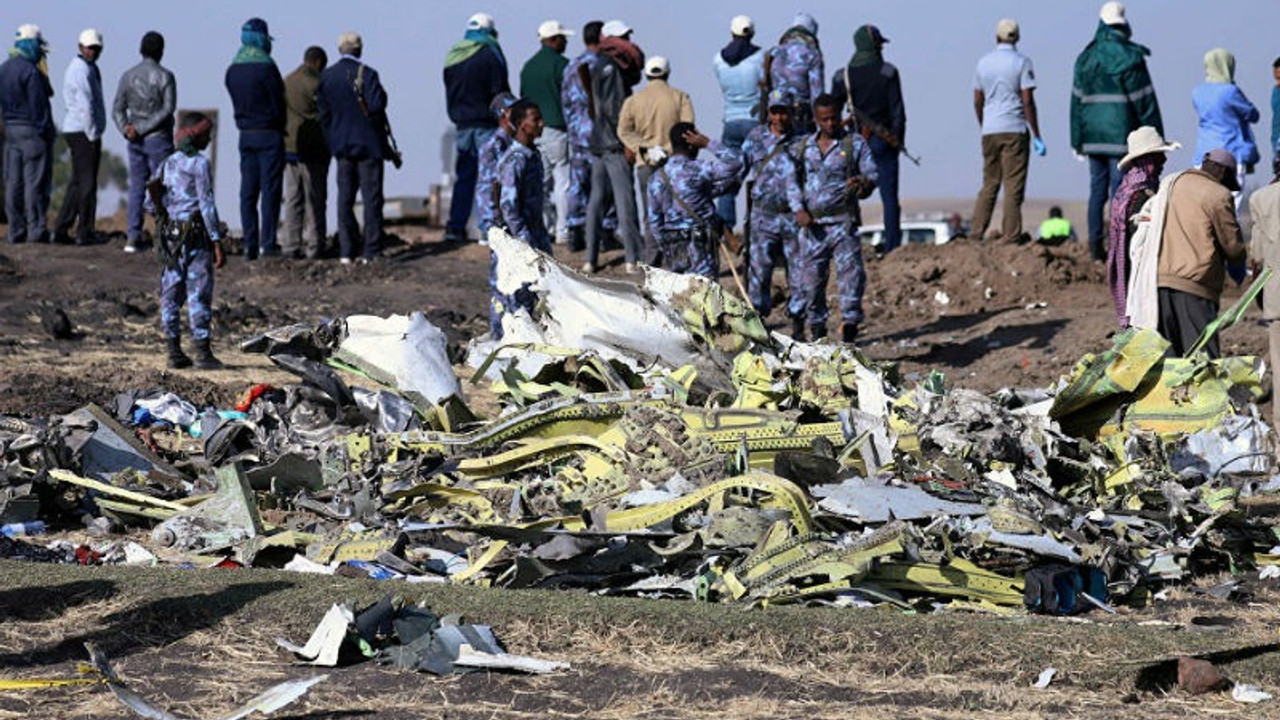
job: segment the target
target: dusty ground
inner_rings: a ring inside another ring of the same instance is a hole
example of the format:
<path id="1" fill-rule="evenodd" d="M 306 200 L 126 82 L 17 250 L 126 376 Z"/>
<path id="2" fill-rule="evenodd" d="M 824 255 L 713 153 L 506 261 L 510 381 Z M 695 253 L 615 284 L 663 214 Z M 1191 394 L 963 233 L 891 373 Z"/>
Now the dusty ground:
<path id="1" fill-rule="evenodd" d="M 270 640 L 278 634 L 302 641 L 333 600 L 371 601 L 387 590 L 425 597 L 436 609 L 492 624 L 511 650 L 571 661 L 575 670 L 549 679 L 482 674 L 444 679 L 398 675 L 369 664 L 337 670 L 305 700 L 277 717 L 310 718 L 742 717 L 963 717 L 994 713 L 1002 717 L 1277 717 L 1276 705 L 1242 708 L 1221 695 L 1195 697 L 1163 691 L 1143 668 L 1177 654 L 1259 648 L 1214 656 L 1233 677 L 1276 688 L 1280 657 L 1274 650 L 1277 588 L 1261 586 L 1249 602 L 1212 600 L 1182 590 L 1157 610 L 1125 611 L 1118 619 L 1094 615 L 1088 622 L 967 615 L 908 616 L 893 612 L 785 608 L 757 611 L 679 603 L 600 599 L 579 594 L 412 587 L 258 571 L 233 572 L 62 568 L 0 562 L 0 677 L 71 676 L 88 638 L 117 658 L 124 677 L 180 714 L 208 718 L 280 680 L 312 672 L 291 666 Z M 45 414 L 71 410 L 88 401 L 108 402 L 119 389 L 164 386 L 196 402 L 225 404 L 256 382 L 288 379 L 261 358 L 234 350 L 241 338 L 272 325 L 358 313 L 425 311 L 459 343 L 485 328 L 487 250 L 476 245 L 446 249 L 436 232 L 401 226 L 389 261 L 367 267 L 342 267 L 334 262 L 246 261 L 233 256 L 216 281 L 215 348 L 231 368 L 214 373 L 164 371 L 156 297 L 158 270 L 152 255 L 123 255 L 121 238 L 90 248 L 0 244 L 0 413 Z M 1051 248 L 967 242 L 940 247 L 910 247 L 868 263 L 867 322 L 860 345 L 874 359 L 898 361 L 907 377 L 938 368 L 953 385 L 984 389 L 1051 384 L 1085 351 L 1103 349 L 1114 325 L 1100 265 L 1088 261 L 1079 245 Z M 126 718 L 100 688 L 79 688 L 0 694 L 0 718 Z M 1253 315 L 1224 338 L 1226 353 L 1261 353 L 1265 336 Z M 41 327 L 41 310 L 63 308 L 77 330 L 73 340 L 52 340 Z M 1047 691 L 1027 687 L 1050 664 L 1063 674 Z M 1230 622 L 1216 632 L 1200 629 L 1218 615 Z M 615 251 L 605 273 L 625 278 Z M 777 310 L 770 323 L 780 329 L 786 321 Z"/>

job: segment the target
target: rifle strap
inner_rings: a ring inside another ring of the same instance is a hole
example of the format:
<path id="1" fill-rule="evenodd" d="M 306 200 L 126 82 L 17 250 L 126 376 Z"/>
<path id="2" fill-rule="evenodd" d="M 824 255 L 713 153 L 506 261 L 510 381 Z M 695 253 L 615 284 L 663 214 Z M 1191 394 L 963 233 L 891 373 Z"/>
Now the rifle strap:
<path id="1" fill-rule="evenodd" d="M 675 201 L 690 218 L 696 221 L 702 220 L 696 212 L 691 207 L 676 191 L 664 165 L 658 169 L 658 173 L 660 174 L 665 185 Z"/>

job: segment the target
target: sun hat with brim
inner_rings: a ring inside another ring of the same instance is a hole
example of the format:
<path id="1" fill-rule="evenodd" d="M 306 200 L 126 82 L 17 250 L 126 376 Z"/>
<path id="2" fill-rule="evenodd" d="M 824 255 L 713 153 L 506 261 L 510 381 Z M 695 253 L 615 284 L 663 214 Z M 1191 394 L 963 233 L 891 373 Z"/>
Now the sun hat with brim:
<path id="1" fill-rule="evenodd" d="M 1139 157 L 1156 152 L 1167 153 L 1181 147 L 1181 143 L 1174 141 L 1166 141 L 1153 126 L 1143 126 L 1129 133 L 1127 140 L 1128 153 L 1119 161 L 1118 166 L 1122 169 Z"/>

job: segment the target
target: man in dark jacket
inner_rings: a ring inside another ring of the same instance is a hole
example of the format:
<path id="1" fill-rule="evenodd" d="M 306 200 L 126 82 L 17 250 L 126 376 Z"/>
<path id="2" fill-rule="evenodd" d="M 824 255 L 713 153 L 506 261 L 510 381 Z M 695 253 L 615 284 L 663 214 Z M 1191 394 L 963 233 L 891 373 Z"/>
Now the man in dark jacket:
<path id="1" fill-rule="evenodd" d="M 11 56 L 0 67 L 0 107 L 2 111 L 6 137 L 4 161 L 5 169 L 5 206 L 9 222 L 8 239 L 10 243 L 32 242 L 47 243 L 50 238 L 47 222 L 52 176 L 52 147 L 55 133 L 50 104 L 52 89 L 48 78 L 40 66 L 47 47 L 38 26 L 27 24 L 18 28 Z"/>
<path id="2" fill-rule="evenodd" d="M 507 65 L 498 40 L 493 18 L 483 12 L 469 18 L 464 39 L 452 46 L 445 59 L 444 78 L 447 112 L 456 129 L 455 150 L 456 156 L 450 213 L 446 226 L 445 241 L 450 242 L 465 242 L 466 227 L 474 200 L 479 149 L 496 130 L 497 125 L 489 110 L 492 99 L 502 92 L 509 92 Z"/>
<path id="3" fill-rule="evenodd" d="M 165 40 L 159 32 L 149 31 L 142 37 L 140 49 L 143 60 L 125 72 L 119 81 L 112 111 L 113 121 L 128 143 L 129 177 L 128 200 L 128 224 L 126 252 L 136 252 L 144 248 L 142 232 L 144 215 L 145 185 L 152 174 L 173 151 L 174 115 L 176 108 L 176 84 L 172 72 L 160 65 L 164 52 Z"/>
<path id="4" fill-rule="evenodd" d="M 241 28 L 242 46 L 226 73 L 225 83 L 233 104 L 236 124 L 240 134 L 239 143 L 241 180 L 240 209 L 246 259 L 256 260 L 260 252 L 265 256 L 277 256 L 281 254 L 276 237 L 280 208 L 284 165 L 285 91 L 283 79 L 270 54 L 272 42 L 266 21 L 252 17 Z M 257 211 L 261 201 L 261 218 Z"/>
<path id="5" fill-rule="evenodd" d="M 1095 260 L 1106 260 L 1107 250 L 1102 241 L 1108 230 L 1103 221 L 1104 208 L 1120 182 L 1118 160 L 1127 153 L 1127 138 L 1129 133 L 1144 125 L 1153 127 L 1163 136 L 1162 120 L 1154 88 L 1145 61 L 1150 50 L 1130 40 L 1131 32 L 1122 3 L 1112 1 L 1103 5 L 1094 38 L 1077 57 L 1070 108 L 1071 145 L 1077 154 L 1088 157 L 1091 177 L 1088 216 L 1090 253 Z"/>
<path id="6" fill-rule="evenodd" d="M 882 248 L 887 254 L 901 244 L 901 214 L 898 196 L 899 156 L 904 141 L 906 120 L 899 73 L 895 66 L 883 60 L 882 46 L 888 41 L 874 25 L 863 25 L 856 30 L 854 35 L 855 53 L 846 67 L 833 77 L 832 94 L 850 104 L 850 110 L 867 140 L 878 174 L 878 187 L 883 206 L 884 238 Z M 871 124 L 879 126 L 884 131 L 876 133 Z"/>
<path id="7" fill-rule="evenodd" d="M 326 235 L 327 174 L 330 156 L 319 119 L 317 97 L 321 75 L 327 64 L 327 54 L 319 46 L 311 46 L 305 51 L 304 62 L 285 79 L 287 114 L 285 141 L 285 175 L 283 252 L 289 256 L 304 256 L 313 260 L 323 254 Z"/>
<path id="8" fill-rule="evenodd" d="M 375 70 L 362 63 L 362 39 L 357 33 L 347 32 L 340 36 L 338 46 L 341 59 L 322 73 L 317 96 L 319 116 L 330 152 L 337 161 L 337 215 L 339 228 L 340 262 L 350 264 L 361 249 L 357 243 L 360 230 L 354 214 L 354 205 L 357 188 L 363 199 L 363 251 L 359 261 L 366 264 L 376 257 L 380 249 L 383 226 L 383 184 L 386 141 L 385 132 L 385 116 L 388 98 Z"/>
<path id="9" fill-rule="evenodd" d="M 600 246 L 600 231 L 607 200 L 611 191 L 618 216 L 618 231 L 624 242 L 626 268 L 634 273 L 642 248 L 637 215 L 632 166 L 636 160 L 634 153 L 623 144 L 617 133 L 622 106 L 641 76 L 644 60 L 643 52 L 630 40 L 633 30 L 620 20 L 611 20 L 603 26 L 599 53 L 589 66 L 583 66 L 590 82 L 593 120 L 590 148 L 592 155 L 591 188 L 587 211 L 586 230 L 587 258 L 582 270 L 589 273 L 596 271 Z"/>

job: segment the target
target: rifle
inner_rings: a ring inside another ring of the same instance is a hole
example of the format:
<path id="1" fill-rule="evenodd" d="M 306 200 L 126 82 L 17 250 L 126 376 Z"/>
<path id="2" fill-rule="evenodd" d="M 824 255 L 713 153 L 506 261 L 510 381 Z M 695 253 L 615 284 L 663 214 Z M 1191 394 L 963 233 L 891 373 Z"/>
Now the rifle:
<path id="1" fill-rule="evenodd" d="M 847 126 L 858 129 L 867 138 L 871 133 L 879 137 L 917 166 L 920 166 L 920 158 L 910 154 L 900 139 L 885 126 L 868 116 L 854 104 L 848 66 L 843 71 L 847 100 L 853 117 L 845 122 Z"/>
<path id="2" fill-rule="evenodd" d="M 757 118 L 763 123 L 768 121 L 768 117 L 769 97 L 771 93 L 771 71 L 773 56 L 772 51 L 766 51 L 763 69 L 763 76 L 762 80 L 759 84 L 760 94 L 760 98 L 756 112 Z"/>
<path id="3" fill-rule="evenodd" d="M 591 81 L 590 69 L 587 63 L 583 62 L 577 67 L 579 82 L 580 80 L 587 98 L 587 103 L 588 115 L 594 121 L 596 117 L 596 112 L 594 104 L 594 98 L 593 87 Z"/>
<path id="4" fill-rule="evenodd" d="M 386 112 L 371 113 L 363 94 L 363 76 L 365 65 L 361 62 L 353 83 L 353 88 L 359 108 L 364 115 L 374 126 L 381 138 L 383 151 L 396 169 L 402 168 L 403 159 L 394 136 Z"/>

